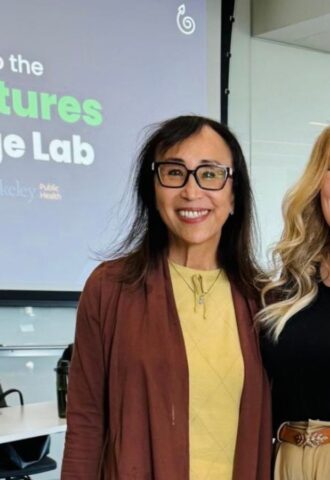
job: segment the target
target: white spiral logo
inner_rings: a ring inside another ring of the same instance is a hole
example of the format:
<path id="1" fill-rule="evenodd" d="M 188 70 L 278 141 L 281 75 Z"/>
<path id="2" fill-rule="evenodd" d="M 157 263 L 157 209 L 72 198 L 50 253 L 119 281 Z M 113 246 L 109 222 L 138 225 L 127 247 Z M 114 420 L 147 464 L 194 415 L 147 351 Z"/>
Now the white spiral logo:
<path id="1" fill-rule="evenodd" d="M 186 35 L 190 35 L 194 33 L 196 26 L 195 22 L 193 18 L 189 16 L 184 16 L 186 11 L 186 9 L 185 4 L 183 4 L 178 7 L 177 18 L 176 17 L 177 25 L 178 27 L 181 32 Z"/>

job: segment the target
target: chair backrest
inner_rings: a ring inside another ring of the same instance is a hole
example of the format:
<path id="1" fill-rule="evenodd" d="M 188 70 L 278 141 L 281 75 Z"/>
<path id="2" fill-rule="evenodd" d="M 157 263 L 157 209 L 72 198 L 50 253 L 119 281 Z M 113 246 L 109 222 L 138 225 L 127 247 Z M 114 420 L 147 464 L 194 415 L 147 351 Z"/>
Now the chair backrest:
<path id="1" fill-rule="evenodd" d="M 16 393 L 18 394 L 20 402 L 20 406 L 24 404 L 24 402 L 23 396 L 20 390 L 16 389 L 8 389 L 7 391 L 3 392 L 1 385 L 0 383 L 0 408 L 3 408 L 8 406 L 6 401 L 5 399 L 9 394 Z"/>
<path id="2" fill-rule="evenodd" d="M 1 384 L 0 385 L 0 408 L 6 407 L 7 405 L 6 403 L 4 394 Z"/>

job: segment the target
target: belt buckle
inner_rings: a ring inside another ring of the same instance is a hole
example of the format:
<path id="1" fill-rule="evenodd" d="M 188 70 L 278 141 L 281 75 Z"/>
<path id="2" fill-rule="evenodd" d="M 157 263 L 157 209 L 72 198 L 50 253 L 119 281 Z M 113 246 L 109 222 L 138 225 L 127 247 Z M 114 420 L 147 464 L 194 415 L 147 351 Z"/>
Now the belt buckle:
<path id="1" fill-rule="evenodd" d="M 297 446 L 301 446 L 303 447 L 307 446 L 312 447 L 316 447 L 322 444 L 327 440 L 328 440 L 328 436 L 316 431 L 317 432 L 305 433 L 300 433 L 295 436 L 295 439 Z"/>

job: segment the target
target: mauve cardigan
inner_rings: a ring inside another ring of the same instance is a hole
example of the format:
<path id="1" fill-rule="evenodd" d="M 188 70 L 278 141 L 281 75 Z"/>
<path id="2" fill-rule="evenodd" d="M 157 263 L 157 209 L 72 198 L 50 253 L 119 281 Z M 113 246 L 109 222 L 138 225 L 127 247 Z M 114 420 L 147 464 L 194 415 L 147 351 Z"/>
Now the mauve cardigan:
<path id="1" fill-rule="evenodd" d="M 122 270 L 122 261 L 105 262 L 94 271 L 87 282 L 79 303 L 74 351 L 70 368 L 67 416 L 68 424 L 61 480 L 189 480 L 189 373 L 183 337 L 176 309 L 167 262 L 165 258 L 148 274 L 145 283 L 136 289 L 129 288 L 116 280 L 116 275 Z M 241 401 L 234 467 L 233 480 L 270 480 L 271 434 L 269 391 L 268 383 L 261 364 L 257 333 L 252 322 L 254 304 L 243 297 L 232 283 L 232 293 L 244 363 L 244 383 Z"/>

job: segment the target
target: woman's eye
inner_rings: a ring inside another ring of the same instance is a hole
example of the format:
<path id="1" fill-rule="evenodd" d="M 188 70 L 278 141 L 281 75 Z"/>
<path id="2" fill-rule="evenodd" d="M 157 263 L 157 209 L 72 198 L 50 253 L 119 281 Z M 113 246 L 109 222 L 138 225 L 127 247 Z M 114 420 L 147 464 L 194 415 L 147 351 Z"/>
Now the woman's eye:
<path id="1" fill-rule="evenodd" d="M 208 170 L 209 171 L 204 171 L 203 174 L 203 178 L 208 179 L 212 179 L 216 177 L 216 175 L 214 171 Z"/>
<path id="2" fill-rule="evenodd" d="M 183 171 L 179 169 L 172 169 L 168 171 L 167 175 L 172 176 L 181 176 L 183 175 Z"/>

